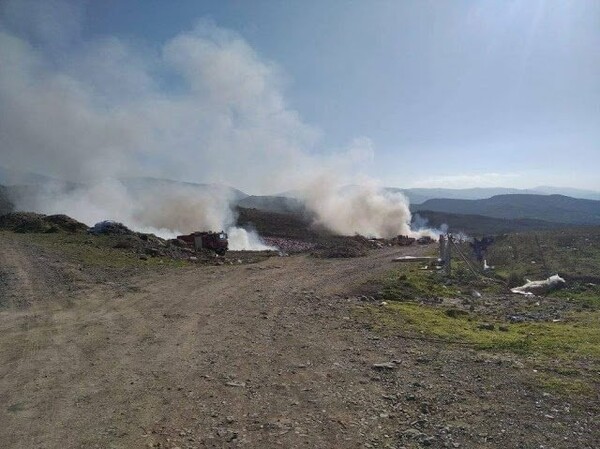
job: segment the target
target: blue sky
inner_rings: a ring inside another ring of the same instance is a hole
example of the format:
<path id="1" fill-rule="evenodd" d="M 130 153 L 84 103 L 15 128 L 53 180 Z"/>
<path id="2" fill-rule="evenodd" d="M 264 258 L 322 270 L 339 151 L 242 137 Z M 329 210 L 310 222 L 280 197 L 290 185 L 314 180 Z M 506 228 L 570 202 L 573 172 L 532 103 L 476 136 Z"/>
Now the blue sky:
<path id="1" fill-rule="evenodd" d="M 192 54 L 194 50 L 180 41 L 168 43 L 198 27 L 199 21 L 212 30 L 199 32 L 212 41 L 219 32 L 249 48 L 261 74 L 276 87 L 255 101 L 282 104 L 286 112 L 282 127 L 295 120 L 292 131 L 269 141 L 294 148 L 293 160 L 305 167 L 305 157 L 324 157 L 334 168 L 346 152 L 363 154 L 354 161 L 352 170 L 380 180 L 386 185 L 448 187 L 496 186 L 527 187 L 553 185 L 600 189 L 600 62 L 600 3 L 596 1 L 336 1 L 126 1 L 106 0 L 85 5 L 49 1 L 56 7 L 44 13 L 39 2 L 19 2 L 27 7 L 10 5 L 1 12 L 6 33 L 27 43 L 46 68 L 44 73 L 58 72 L 93 88 L 93 105 L 105 100 L 112 108 L 123 107 L 92 79 L 98 71 L 74 70 L 95 57 L 92 67 L 98 67 L 95 49 L 113 41 L 128 54 L 114 67 L 129 63 L 142 68 L 127 78 L 137 80 L 118 94 L 122 99 L 147 81 L 149 86 L 140 96 L 152 91 L 153 105 L 161 95 L 186 96 L 194 82 L 186 74 L 190 69 L 172 53 L 184 49 Z M 167 157 L 158 150 L 135 157 L 154 164 Z M 220 172 L 227 166 L 210 169 L 211 180 L 235 182 Z M 16 152 L 4 162 L 22 168 L 29 160 L 16 156 Z M 270 154 L 254 153 L 256 164 L 269 164 Z M 171 48 L 169 66 L 164 66 L 165 48 Z M 8 143 L 18 147 L 24 139 L 18 135 Z M 269 146 L 263 136 L 247 140 Z M 369 148 L 355 152 L 356 141 Z M 188 172 L 180 177 L 201 182 Z M 236 116 L 251 112 L 245 105 Z M 175 134 L 168 128 L 160 134 Z M 165 174 L 178 176 L 172 169 Z"/>

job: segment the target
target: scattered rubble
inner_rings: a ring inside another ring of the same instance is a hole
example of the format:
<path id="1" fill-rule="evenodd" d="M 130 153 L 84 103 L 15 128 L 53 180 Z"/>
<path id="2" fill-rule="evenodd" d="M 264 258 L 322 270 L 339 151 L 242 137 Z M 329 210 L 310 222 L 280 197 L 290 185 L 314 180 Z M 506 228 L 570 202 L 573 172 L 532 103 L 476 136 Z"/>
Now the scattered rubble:
<path id="1" fill-rule="evenodd" d="M 295 253 L 308 252 L 315 248 L 316 244 L 309 242 L 294 239 L 279 237 L 262 237 L 262 239 L 266 245 L 277 248 L 281 251 L 285 253 Z"/>
<path id="2" fill-rule="evenodd" d="M 428 236 L 424 236 L 417 239 L 417 243 L 422 245 L 431 244 L 435 242 L 435 241 L 432 237 Z"/>

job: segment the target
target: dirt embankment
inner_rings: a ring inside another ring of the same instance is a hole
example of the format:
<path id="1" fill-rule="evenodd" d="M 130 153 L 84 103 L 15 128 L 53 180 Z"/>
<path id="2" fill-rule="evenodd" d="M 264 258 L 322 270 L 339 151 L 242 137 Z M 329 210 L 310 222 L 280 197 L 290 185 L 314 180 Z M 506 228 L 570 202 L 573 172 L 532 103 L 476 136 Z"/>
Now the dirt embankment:
<path id="1" fill-rule="evenodd" d="M 1 290 L 4 301 L 0 314 L 0 446 L 8 448 L 108 448 L 154 447 L 169 448 L 245 447 L 253 448 L 290 447 L 353 448 L 376 447 L 593 447 L 600 437 L 595 425 L 594 404 L 545 394 L 530 383 L 527 365 L 507 357 L 491 356 L 465 348 L 425 341 L 379 336 L 356 321 L 353 312 L 358 300 L 351 293 L 363 282 L 389 270 L 391 256 L 427 251 L 428 247 L 384 248 L 355 259 L 318 259 L 305 256 L 270 258 L 257 264 L 146 269 L 106 278 L 62 258 L 59 252 L 43 251 L 25 239 L 15 240 L 8 234 L 0 234 L 0 269 L 14 274 Z"/>

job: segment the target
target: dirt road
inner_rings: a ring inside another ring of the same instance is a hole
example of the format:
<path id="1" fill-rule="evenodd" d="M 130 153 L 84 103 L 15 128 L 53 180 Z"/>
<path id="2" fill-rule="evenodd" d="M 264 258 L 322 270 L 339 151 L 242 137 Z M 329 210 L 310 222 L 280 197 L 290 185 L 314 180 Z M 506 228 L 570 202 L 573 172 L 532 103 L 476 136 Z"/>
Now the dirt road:
<path id="1" fill-rule="evenodd" d="M 546 396 L 528 385 L 526 369 L 506 358 L 487 356 L 471 350 L 423 341 L 379 337 L 356 320 L 353 311 L 359 302 L 351 295 L 361 283 L 390 269 L 391 256 L 413 250 L 386 249 L 352 260 L 325 260 L 302 256 L 275 258 L 251 265 L 157 269 L 107 278 L 88 272 L 59 256 L 0 234 L 0 270 L 2 274 L 0 322 L 0 448 L 125 448 L 286 447 L 336 448 L 381 447 L 592 447 L 599 436 L 592 414 L 558 397 Z M 391 369 L 375 369 L 372 364 L 393 361 Z"/>

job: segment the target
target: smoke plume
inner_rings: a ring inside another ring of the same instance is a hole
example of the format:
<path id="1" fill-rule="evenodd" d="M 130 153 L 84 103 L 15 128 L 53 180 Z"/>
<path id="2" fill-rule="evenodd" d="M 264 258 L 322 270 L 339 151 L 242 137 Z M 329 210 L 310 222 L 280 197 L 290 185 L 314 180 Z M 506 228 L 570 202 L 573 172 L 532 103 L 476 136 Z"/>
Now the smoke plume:
<path id="1" fill-rule="evenodd" d="M 411 216 L 406 198 L 402 194 L 385 192 L 373 185 L 355 186 L 343 188 L 332 184 L 325 179 L 321 182 L 315 182 L 303 192 L 307 207 L 316 214 L 317 222 L 335 232 L 344 235 L 351 235 L 357 233 L 368 236 L 389 238 L 401 234 L 406 235 L 411 233 L 410 226 Z"/>
<path id="2" fill-rule="evenodd" d="M 6 0 L 0 7 L 0 165 L 15 170 L 39 173 L 73 183 L 66 188 L 52 185 L 20 207 L 48 213 L 65 213 L 89 224 L 106 219 L 118 220 L 133 228 L 166 236 L 203 229 L 228 230 L 232 236 L 241 236 L 239 247 L 255 246 L 251 236 L 230 228 L 235 224 L 231 189 L 217 187 L 227 184 L 255 194 L 299 190 L 320 223 L 338 233 L 383 236 L 409 233 L 410 214 L 405 197 L 384 193 L 370 186 L 355 190 L 340 189 L 338 184 L 321 182 L 324 173 L 342 173 L 345 180 L 354 180 L 356 169 L 373 157 L 372 141 L 363 137 L 356 138 L 345 148 L 330 152 L 320 147 L 320 131 L 304 122 L 285 100 L 282 70 L 273 62 L 260 57 L 241 36 L 201 19 L 193 29 L 177 34 L 156 50 L 110 35 L 87 40 L 82 37 L 82 4 L 56 0 L 46 2 Z M 184 183 L 134 186 L 125 181 L 145 176 L 208 183 L 213 187 L 199 189 Z"/>

